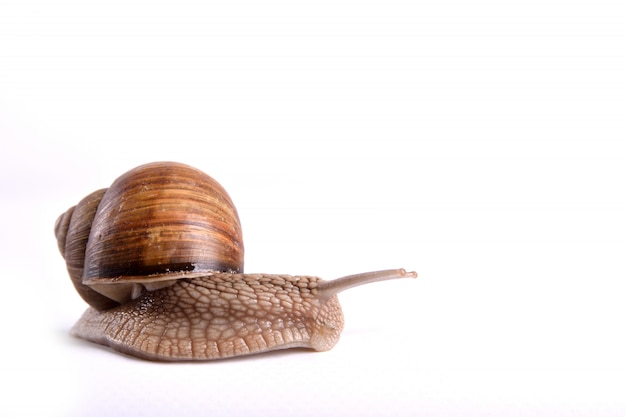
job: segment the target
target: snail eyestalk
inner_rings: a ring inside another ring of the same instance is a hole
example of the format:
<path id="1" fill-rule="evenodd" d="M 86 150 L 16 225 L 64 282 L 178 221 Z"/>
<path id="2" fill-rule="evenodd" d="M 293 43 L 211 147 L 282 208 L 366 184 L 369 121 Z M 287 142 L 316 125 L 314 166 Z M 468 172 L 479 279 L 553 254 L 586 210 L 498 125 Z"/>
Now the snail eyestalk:
<path id="1" fill-rule="evenodd" d="M 317 288 L 319 295 L 324 298 L 329 298 L 338 293 L 347 289 L 368 283 L 403 278 L 417 278 L 417 273 L 413 271 L 408 272 L 404 269 L 395 269 L 393 270 L 386 270 L 369 272 L 346 276 L 332 280 L 320 282 Z"/>

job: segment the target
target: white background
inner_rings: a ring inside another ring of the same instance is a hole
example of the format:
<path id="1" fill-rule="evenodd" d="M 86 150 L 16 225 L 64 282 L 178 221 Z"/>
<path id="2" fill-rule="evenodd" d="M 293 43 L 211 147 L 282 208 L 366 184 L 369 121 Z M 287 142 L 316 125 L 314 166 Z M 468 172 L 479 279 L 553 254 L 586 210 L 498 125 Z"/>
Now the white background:
<path id="1" fill-rule="evenodd" d="M 622 1 L 583 0 L 579 1 L 169 1 L 56 1 L 0 1 L 0 258 L 3 281 L 0 379 L 3 385 L 0 415 L 103 416 L 271 415 L 416 416 L 611 416 L 626 415 L 626 303 L 626 149 L 626 7 Z M 67 336 L 86 305 L 73 291 L 52 233 L 56 217 L 91 191 L 106 186 L 133 166 L 157 160 L 174 160 L 194 165 L 221 181 L 237 205 L 244 229 L 247 272 L 313 274 L 328 278 L 363 271 L 401 267 L 418 271 L 420 277 L 355 288 L 340 295 L 347 326 L 337 347 L 326 353 L 298 351 L 210 363 L 162 364 L 137 360 Z"/>

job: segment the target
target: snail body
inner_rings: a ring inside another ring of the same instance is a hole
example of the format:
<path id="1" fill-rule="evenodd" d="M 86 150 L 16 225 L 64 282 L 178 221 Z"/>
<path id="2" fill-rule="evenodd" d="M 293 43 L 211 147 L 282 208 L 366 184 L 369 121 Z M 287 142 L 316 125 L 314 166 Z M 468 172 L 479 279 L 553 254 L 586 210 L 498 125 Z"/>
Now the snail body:
<path id="1" fill-rule="evenodd" d="M 328 281 L 316 277 L 269 274 L 243 274 L 243 242 L 238 214 L 228 194 L 216 181 L 202 172 L 186 165 L 168 162 L 160 162 L 140 166 L 121 176 L 107 189 L 95 191 L 58 218 L 55 228 L 59 248 L 66 261 L 68 272 L 78 293 L 90 306 L 70 332 L 74 335 L 144 359 L 172 361 L 218 359 L 295 347 L 309 348 L 319 351 L 329 350 L 337 343 L 344 324 L 337 293 L 351 287 L 369 282 L 406 277 L 417 277 L 415 273 L 400 269 L 359 274 Z"/>

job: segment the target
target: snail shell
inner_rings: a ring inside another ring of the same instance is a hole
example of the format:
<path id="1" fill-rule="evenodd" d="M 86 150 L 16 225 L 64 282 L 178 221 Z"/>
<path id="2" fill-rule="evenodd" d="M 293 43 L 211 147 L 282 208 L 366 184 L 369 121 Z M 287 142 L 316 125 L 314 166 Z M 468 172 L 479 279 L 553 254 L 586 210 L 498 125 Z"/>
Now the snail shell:
<path id="1" fill-rule="evenodd" d="M 59 247 L 65 258 L 69 273 L 80 295 L 92 306 L 102 309 L 136 298 L 145 290 L 152 290 L 171 285 L 178 279 L 198 276 L 211 271 L 243 272 L 244 252 L 240 221 L 234 204 L 221 185 L 200 170 L 179 163 L 152 163 L 135 168 L 120 177 L 107 189 L 95 191 L 57 219 L 56 234 Z"/>
<path id="2" fill-rule="evenodd" d="M 337 293 L 354 286 L 376 281 L 418 276 L 402 269 L 359 274 L 328 281 L 316 277 L 267 274 L 243 274 L 243 245 L 240 221 L 234 205 L 225 190 L 214 179 L 194 168 L 173 162 L 160 162 L 140 166 L 119 177 L 110 187 L 92 193 L 59 217 L 54 228 L 59 248 L 66 261 L 68 272 L 80 296 L 91 306 L 72 329 L 74 335 L 141 358 L 156 360 L 200 360 L 217 359 L 294 347 L 303 347 L 321 351 L 330 349 L 337 343 L 344 324 Z"/>

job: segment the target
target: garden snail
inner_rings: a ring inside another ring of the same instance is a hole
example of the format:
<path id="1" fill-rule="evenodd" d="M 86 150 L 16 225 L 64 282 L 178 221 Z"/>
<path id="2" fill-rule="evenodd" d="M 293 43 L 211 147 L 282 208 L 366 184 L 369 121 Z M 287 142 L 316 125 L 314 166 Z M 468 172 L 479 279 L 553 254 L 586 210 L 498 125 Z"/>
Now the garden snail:
<path id="1" fill-rule="evenodd" d="M 90 306 L 71 331 L 74 335 L 141 358 L 166 361 L 218 359 L 293 347 L 305 347 L 320 351 L 328 350 L 336 344 L 343 327 L 343 315 L 336 294 L 344 289 L 370 282 L 406 277 L 417 277 L 416 273 L 400 269 L 359 274 L 328 281 L 316 277 L 267 274 L 244 274 L 242 233 L 237 211 L 226 191 L 213 179 L 201 171 L 180 163 L 158 162 L 137 167 L 120 176 L 110 187 L 90 194 L 57 219 L 55 231 L 59 248 L 66 261 L 68 272 L 77 291 Z"/>

